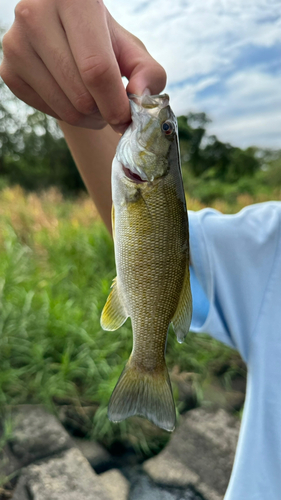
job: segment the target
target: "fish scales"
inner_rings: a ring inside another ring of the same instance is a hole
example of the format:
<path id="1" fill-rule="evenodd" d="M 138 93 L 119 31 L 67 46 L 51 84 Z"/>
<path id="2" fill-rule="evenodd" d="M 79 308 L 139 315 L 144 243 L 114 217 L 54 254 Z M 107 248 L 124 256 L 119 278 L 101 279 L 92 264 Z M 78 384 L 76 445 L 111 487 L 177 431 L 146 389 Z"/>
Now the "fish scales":
<path id="1" fill-rule="evenodd" d="M 104 329 L 112 330 L 118 328 L 127 318 L 131 318 L 133 333 L 133 351 L 112 395 L 109 406 L 109 418 L 114 421 L 120 421 L 134 414 L 143 415 L 162 428 L 173 430 L 175 423 L 175 410 L 169 377 L 165 362 L 165 354 L 168 326 L 172 322 L 180 342 L 189 330 L 191 315 L 191 297 L 189 281 L 189 258 L 188 221 L 180 169 L 176 120 L 168 104 L 168 96 L 133 96 L 131 102 L 133 122 L 120 141 L 113 164 L 112 182 L 113 202 L 113 230 L 117 276 L 102 314 L 101 323 Z"/>
<path id="2" fill-rule="evenodd" d="M 138 203 L 132 203 L 128 208 L 120 208 L 121 216 L 117 218 L 117 208 L 115 208 L 116 220 L 115 230 L 116 234 L 116 262 L 118 269 L 118 280 L 123 293 L 127 297 L 126 304 L 127 313 L 132 319 L 134 342 L 135 365 L 149 369 L 154 369 L 156 364 L 163 362 L 168 326 L 176 310 L 183 282 L 188 256 L 187 252 L 181 252 L 186 240 L 187 230 L 182 204 L 178 198 L 172 175 L 168 175 L 159 181 L 164 184 L 160 195 L 155 196 L 154 186 L 147 192 L 142 194 Z"/>

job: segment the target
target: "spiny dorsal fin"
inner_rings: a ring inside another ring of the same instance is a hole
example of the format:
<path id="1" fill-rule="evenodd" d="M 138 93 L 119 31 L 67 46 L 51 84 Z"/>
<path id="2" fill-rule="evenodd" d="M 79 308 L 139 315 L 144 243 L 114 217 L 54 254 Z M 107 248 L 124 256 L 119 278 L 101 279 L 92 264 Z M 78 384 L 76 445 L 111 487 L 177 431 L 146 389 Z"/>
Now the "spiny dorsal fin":
<path id="1" fill-rule="evenodd" d="M 108 412 L 109 421 L 119 422 L 131 416 L 136 415 L 143 416 L 161 428 L 171 432 L 175 429 L 176 416 L 174 403 L 170 381 L 166 365 L 163 363 L 163 370 L 157 373 L 140 371 L 135 367 L 133 367 L 130 358 L 121 375 L 113 392 L 109 403 Z"/>
<path id="2" fill-rule="evenodd" d="M 128 316 L 120 299 L 118 291 L 117 280 L 117 276 L 113 281 L 111 287 L 111 291 L 108 297 L 105 305 L 102 312 L 101 317 L 101 326 L 104 330 L 111 331 L 115 330 L 122 326 L 122 325 L 126 320 Z"/>
<path id="3" fill-rule="evenodd" d="M 186 336 L 189 331 L 191 321 L 192 313 L 192 298 L 190 286 L 190 276 L 189 267 L 187 264 L 184 281 L 177 309 L 174 316 L 172 320 L 173 327 L 177 337 L 178 342 L 181 343 L 183 342 Z"/>

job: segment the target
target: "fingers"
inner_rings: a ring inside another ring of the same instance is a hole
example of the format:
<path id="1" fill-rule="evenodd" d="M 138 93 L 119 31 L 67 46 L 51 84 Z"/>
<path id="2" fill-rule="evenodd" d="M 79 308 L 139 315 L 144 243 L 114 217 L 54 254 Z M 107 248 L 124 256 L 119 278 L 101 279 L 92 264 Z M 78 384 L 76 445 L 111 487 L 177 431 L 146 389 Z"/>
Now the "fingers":
<path id="1" fill-rule="evenodd" d="M 24 60 L 19 58 L 16 65 L 21 79 L 32 88 L 37 95 L 45 102 L 47 106 L 63 120 L 73 125 L 78 125 L 80 120 L 84 117 L 74 108 L 59 86 L 40 59 L 34 52 L 31 47 L 27 47 L 28 55 Z"/>
<path id="2" fill-rule="evenodd" d="M 94 128 L 103 128 L 107 122 L 118 132 L 123 132 L 130 121 L 130 110 L 128 100 L 121 77 L 126 76 L 129 81 L 127 91 L 141 95 L 146 87 L 154 95 L 163 90 L 167 78 L 162 67 L 153 59 L 139 40 L 121 27 L 108 13 L 101 0 L 83 0 L 83 7 L 79 0 L 21 0 L 16 9 L 16 18 L 13 26 L 5 36 L 3 42 L 4 59 L 0 69 L 0 73 L 4 81 L 19 98 L 38 109 L 73 125 Z"/>
<path id="3" fill-rule="evenodd" d="M 29 105 L 56 118 L 64 121 L 72 125 L 88 128 L 103 128 L 106 124 L 96 106 L 94 112 L 89 116 L 79 112 L 73 105 L 41 59 L 33 49 L 27 39 L 21 39 L 19 31 L 11 30 L 4 38 L 3 42 L 4 60 L 1 66 L 1 77 L 14 94 Z M 13 43 L 9 42 L 9 37 L 13 39 Z M 17 68 L 17 74 L 13 69 Z"/>
<path id="4" fill-rule="evenodd" d="M 32 87 L 22 80 L 19 76 L 14 77 L 11 82 L 9 75 L 6 75 L 5 67 L 1 67 L 1 71 L 0 75 L 3 79 L 7 86 L 13 91 L 14 95 L 27 104 L 44 113 L 49 115 L 58 120 L 62 120 L 62 118 L 53 111 L 40 96 L 36 93 Z M 81 120 L 78 125 L 83 128 L 93 129 L 93 120 L 92 116 L 83 116 Z M 101 129 L 105 127 L 106 123 L 101 116 L 97 110 L 95 121 L 95 129 Z"/>
<path id="5" fill-rule="evenodd" d="M 129 81 L 127 91 L 141 96 L 145 89 L 149 89 L 151 94 L 158 94 L 162 92 L 166 84 L 166 73 L 164 69 L 149 53 L 141 41 L 118 24 L 108 13 L 108 19 L 112 37 L 113 45 L 122 75 L 126 76 Z"/>
<path id="6" fill-rule="evenodd" d="M 40 111 L 49 115 L 57 119 L 61 118 L 44 102 L 44 101 L 31 87 L 18 76 L 14 76 L 12 80 L 8 72 L 6 72 L 5 67 L 1 65 L 1 70 L 0 75 L 7 86 L 11 89 L 15 96 L 22 100 L 27 104 L 35 108 Z"/>
<path id="7" fill-rule="evenodd" d="M 107 24 L 106 11 L 101 1 L 83 0 L 83 10 L 79 2 L 73 2 L 69 1 L 68 9 L 62 8 L 63 3 L 59 4 L 59 14 L 67 34 L 69 44 L 83 82 L 93 97 L 103 117 L 110 125 L 120 127 L 126 125 L 130 120 L 130 112 L 128 99 L 122 82 L 120 70 L 113 50 L 109 30 Z"/>
<path id="8" fill-rule="evenodd" d="M 43 29 L 38 30 L 33 28 L 33 35 L 30 41 L 31 45 L 53 77 L 61 89 L 68 98 L 76 110 L 85 115 L 90 115 L 97 111 L 97 106 L 92 96 L 84 84 L 82 80 L 72 54 L 64 31 L 57 13 L 51 6 L 44 9 L 44 16 L 45 24 L 49 30 Z"/>

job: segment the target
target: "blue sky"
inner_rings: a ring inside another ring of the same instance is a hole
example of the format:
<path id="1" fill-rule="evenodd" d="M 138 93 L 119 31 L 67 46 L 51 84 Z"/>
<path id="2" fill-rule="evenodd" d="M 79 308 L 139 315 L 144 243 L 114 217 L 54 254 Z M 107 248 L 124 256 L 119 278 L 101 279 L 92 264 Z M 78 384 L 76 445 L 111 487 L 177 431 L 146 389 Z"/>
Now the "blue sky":
<path id="1" fill-rule="evenodd" d="M 210 0 L 131 0 L 105 0 L 106 5 L 118 22 L 141 39 L 151 53 L 166 69 L 168 76 L 167 92 L 171 95 L 171 103 L 177 115 L 192 112 L 204 111 L 213 119 L 208 131 L 217 135 L 220 139 L 242 147 L 253 145 L 264 147 L 281 148 L 281 23 L 280 0 Z M 0 13 L 0 22 L 8 26 L 12 23 L 15 0 L 1 0 Z"/>

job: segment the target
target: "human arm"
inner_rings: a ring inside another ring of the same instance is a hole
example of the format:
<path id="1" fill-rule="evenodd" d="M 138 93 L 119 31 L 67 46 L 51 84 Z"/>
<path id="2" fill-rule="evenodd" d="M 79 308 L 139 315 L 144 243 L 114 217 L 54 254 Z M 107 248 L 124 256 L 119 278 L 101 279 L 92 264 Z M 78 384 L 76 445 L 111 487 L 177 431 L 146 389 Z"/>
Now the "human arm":
<path id="1" fill-rule="evenodd" d="M 70 150 L 89 193 L 91 196 L 108 230 L 111 232 L 111 166 L 112 162 L 120 135 L 114 132 L 112 128 L 108 126 L 101 130 L 96 130 L 84 129 L 72 126 L 60 121 L 60 125 Z"/>
<path id="2" fill-rule="evenodd" d="M 207 333 L 238 350 L 243 358 L 247 362 L 250 354 L 253 335 L 261 314 L 264 299 L 273 270 L 280 252 L 281 202 L 267 202 L 246 207 L 235 215 L 225 215 L 213 209 L 206 209 L 196 212 L 189 212 L 190 226 L 190 239 L 192 260 L 194 273 L 191 277 L 191 283 L 194 299 L 194 313 L 191 327 L 192 331 Z M 204 314 L 199 314 L 200 303 L 204 305 Z"/>

